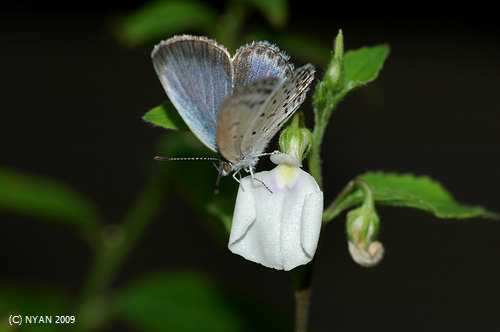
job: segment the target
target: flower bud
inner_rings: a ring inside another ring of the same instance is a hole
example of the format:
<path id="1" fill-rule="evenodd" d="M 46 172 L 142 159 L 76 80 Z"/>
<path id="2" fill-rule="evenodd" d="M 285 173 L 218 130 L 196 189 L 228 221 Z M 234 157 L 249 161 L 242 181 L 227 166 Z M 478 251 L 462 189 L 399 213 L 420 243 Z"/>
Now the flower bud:
<path id="1" fill-rule="evenodd" d="M 361 186 L 365 192 L 365 200 L 362 206 L 347 213 L 347 220 L 346 224 L 348 239 L 348 246 L 351 256 L 355 262 L 363 266 L 368 267 L 373 266 L 380 262 L 383 256 L 384 249 L 381 243 L 375 240 L 377 237 L 379 229 L 379 218 L 375 210 L 374 204 L 370 188 L 366 183 L 361 183 Z"/>
<path id="2" fill-rule="evenodd" d="M 364 205 L 347 213 L 347 232 L 349 240 L 359 246 L 363 247 L 365 250 L 369 245 L 375 239 L 378 233 L 379 225 L 379 218 L 374 209 L 364 204 Z"/>
<path id="3" fill-rule="evenodd" d="M 279 140 L 280 150 L 284 153 L 290 155 L 294 157 L 300 162 L 306 157 L 310 149 L 312 140 L 312 135 L 310 131 L 306 128 L 304 126 L 300 113 L 296 113 L 293 118 L 290 126 L 283 130 L 280 136 Z"/>
<path id="4" fill-rule="evenodd" d="M 343 37 L 342 30 L 340 30 L 336 38 L 334 48 L 334 54 L 325 74 L 325 80 L 330 90 L 336 90 L 342 87 L 343 83 L 344 68 L 343 55 L 344 57 L 343 41 Z"/>

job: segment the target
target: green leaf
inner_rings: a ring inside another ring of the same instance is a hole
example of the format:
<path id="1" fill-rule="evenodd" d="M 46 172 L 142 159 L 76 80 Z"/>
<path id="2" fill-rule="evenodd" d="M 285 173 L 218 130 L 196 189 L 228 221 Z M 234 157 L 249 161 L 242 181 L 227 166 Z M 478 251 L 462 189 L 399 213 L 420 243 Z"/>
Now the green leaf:
<path id="1" fill-rule="evenodd" d="M 389 54 L 389 44 L 383 44 L 371 47 L 364 47 L 359 49 L 346 52 L 344 56 L 344 76 L 346 88 L 350 90 L 361 85 L 366 84 L 376 79 L 385 61 Z"/>
<path id="2" fill-rule="evenodd" d="M 168 129 L 179 130 L 184 130 L 188 131 L 190 130 L 173 105 L 168 101 L 163 104 L 150 110 L 143 116 L 143 120 L 152 124 L 158 126 Z"/>
<path id="3" fill-rule="evenodd" d="M 217 12 L 210 6 L 203 2 L 192 0 L 161 0 L 148 3 L 121 21 L 117 28 L 118 37 L 125 43 L 132 45 L 137 45 L 145 42 L 152 41 L 188 31 L 204 31 L 211 28 L 216 22 L 217 18 Z"/>
<path id="4" fill-rule="evenodd" d="M 287 0 L 243 0 L 245 1 L 259 10 L 264 15 L 271 25 L 275 28 L 281 28 L 285 26 L 288 19 L 288 13 L 289 13 Z"/>
<path id="5" fill-rule="evenodd" d="M 450 193 L 444 189 L 440 183 L 427 176 L 415 176 L 411 174 L 400 174 L 377 172 L 368 172 L 358 177 L 370 185 L 373 195 L 376 204 L 403 207 L 409 207 L 425 211 L 431 213 L 440 218 L 455 218 L 459 219 L 479 217 L 499 219 L 500 215 L 489 211 L 480 206 L 474 206 L 464 205 L 456 202 Z M 363 201 L 363 193 L 361 189 L 356 189 L 348 194 L 340 201 L 325 211 L 323 220 L 326 222 L 331 220 L 345 210 L 362 203 Z"/>
<path id="6" fill-rule="evenodd" d="M 261 303 L 242 298 L 242 294 L 232 292 L 210 279 L 190 272 L 164 272 L 138 280 L 121 291 L 113 303 L 118 317 L 133 324 L 141 331 L 182 331 L 186 332 L 195 331 L 215 331 L 219 332 L 230 331 L 260 331 L 263 327 L 270 331 L 282 331 L 289 330 L 289 326 L 276 314 L 267 310 L 266 305 Z"/>
<path id="7" fill-rule="evenodd" d="M 389 53 L 389 45 L 385 44 L 348 51 L 344 54 L 338 54 L 343 52 L 343 38 L 342 31 L 340 30 L 330 64 L 326 71 L 323 79 L 317 86 L 314 94 L 315 114 L 322 123 L 321 126 L 325 127 L 334 108 L 349 92 L 358 87 L 368 83 L 376 79 Z M 343 83 L 339 86 L 331 87 L 331 76 L 333 73 L 342 78 L 339 82 Z M 338 61 L 335 60 L 338 56 Z M 338 42 L 340 37 L 340 44 Z M 336 67 L 341 66 L 341 68 Z"/>
<path id="8" fill-rule="evenodd" d="M 27 216 L 52 220 L 70 226 L 90 235 L 94 234 L 98 230 L 100 223 L 100 218 L 98 213 L 90 202 L 79 194 L 67 186 L 54 180 L 44 178 L 33 175 L 26 174 L 6 169 L 0 169 L 0 211 L 22 214 Z"/>
<path id="9" fill-rule="evenodd" d="M 55 315 L 76 315 L 68 310 L 68 303 L 67 299 L 59 290 L 46 287 L 0 282 L 0 331 L 10 331 L 8 324 L 8 319 L 10 315 L 22 315 L 24 321 L 24 316 L 53 316 L 52 324 L 24 324 L 17 328 L 11 330 L 13 331 L 55 331 Z M 75 316 L 77 324 L 79 318 Z"/>

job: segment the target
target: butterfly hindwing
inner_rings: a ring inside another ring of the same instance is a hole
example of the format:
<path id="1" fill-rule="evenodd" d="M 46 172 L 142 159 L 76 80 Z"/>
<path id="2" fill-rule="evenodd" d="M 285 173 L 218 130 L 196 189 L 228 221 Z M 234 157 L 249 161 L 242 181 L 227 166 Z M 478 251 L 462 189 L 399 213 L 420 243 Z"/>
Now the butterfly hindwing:
<path id="1" fill-rule="evenodd" d="M 247 125 L 247 128 L 243 136 L 241 150 L 244 155 L 249 154 L 258 155 L 262 153 L 269 142 L 286 121 L 290 118 L 306 98 L 306 94 L 314 78 L 315 68 L 309 64 L 295 70 L 292 77 L 288 79 L 275 90 L 257 112 L 252 112 L 253 118 Z"/>
<path id="2" fill-rule="evenodd" d="M 235 90 L 249 85 L 264 78 L 271 77 L 276 77 L 281 84 L 292 75 L 293 67 L 288 61 L 289 57 L 283 53 L 275 46 L 267 42 L 256 42 L 239 48 L 232 60 L 233 87 Z"/>
<path id="3" fill-rule="evenodd" d="M 242 148 L 247 144 L 245 136 L 249 126 L 253 121 L 256 115 L 262 107 L 279 87 L 279 79 L 271 77 L 257 81 L 249 85 L 234 92 L 234 94 L 225 101 L 220 111 L 217 126 L 217 145 L 220 153 L 225 159 L 234 164 L 240 163 L 246 156 Z"/>
<path id="4" fill-rule="evenodd" d="M 170 100 L 180 115 L 191 130 L 198 138 L 203 143 L 214 152 L 218 152 L 216 142 L 216 127 L 219 111 L 224 100 L 232 94 L 232 75 L 230 55 L 225 48 L 211 40 L 202 37 L 184 36 L 179 36 L 167 40 L 157 45 L 152 52 L 153 65 Z"/>

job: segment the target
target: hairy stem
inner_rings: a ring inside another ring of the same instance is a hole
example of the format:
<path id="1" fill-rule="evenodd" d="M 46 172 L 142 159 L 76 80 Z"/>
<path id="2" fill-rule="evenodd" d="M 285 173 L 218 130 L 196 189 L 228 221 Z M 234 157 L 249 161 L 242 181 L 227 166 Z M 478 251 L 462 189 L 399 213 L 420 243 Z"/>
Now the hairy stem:
<path id="1" fill-rule="evenodd" d="M 309 171 L 316 181 L 321 188 L 323 187 L 322 180 L 321 159 L 320 154 L 321 148 L 321 144 L 323 137 L 324 127 L 319 129 L 317 124 L 313 130 L 312 137 L 313 135 L 312 143 L 311 152 L 308 159 Z"/>

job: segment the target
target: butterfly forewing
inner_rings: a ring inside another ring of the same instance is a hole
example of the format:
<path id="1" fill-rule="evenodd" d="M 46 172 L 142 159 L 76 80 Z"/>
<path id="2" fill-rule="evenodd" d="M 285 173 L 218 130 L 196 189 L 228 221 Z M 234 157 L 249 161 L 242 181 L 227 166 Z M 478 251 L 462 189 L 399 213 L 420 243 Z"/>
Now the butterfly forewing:
<path id="1" fill-rule="evenodd" d="M 169 39 L 157 45 L 152 52 L 153 65 L 170 100 L 193 133 L 211 150 L 218 152 L 216 142 L 216 127 L 219 110 L 223 102 L 232 93 L 231 60 L 228 51 L 222 46 L 206 38 L 187 36 L 182 36 Z"/>
<path id="2" fill-rule="evenodd" d="M 230 97 L 225 101 L 220 111 L 217 126 L 217 145 L 220 153 L 225 159 L 234 164 L 242 162 L 247 156 L 251 159 L 253 156 L 245 154 L 242 148 L 247 145 L 245 134 L 248 130 L 250 124 L 252 124 L 256 115 L 262 108 L 262 107 L 279 87 L 280 83 L 277 78 L 265 78 L 238 90 Z"/>
<path id="3" fill-rule="evenodd" d="M 276 47 L 266 42 L 257 42 L 239 48 L 232 60 L 233 87 L 235 90 L 249 85 L 252 83 L 267 77 L 277 77 L 282 84 L 286 79 L 292 75 L 293 66 L 288 61 L 288 56 L 284 54 Z"/>
<path id="4" fill-rule="evenodd" d="M 292 76 L 281 85 L 270 95 L 266 101 L 257 111 L 251 112 L 253 119 L 248 122 L 246 130 L 242 140 L 241 151 L 243 155 L 251 154 L 256 155 L 262 154 L 266 146 L 280 128 L 295 112 L 305 99 L 309 87 L 314 78 L 315 68 L 309 64 L 295 70 Z"/>

